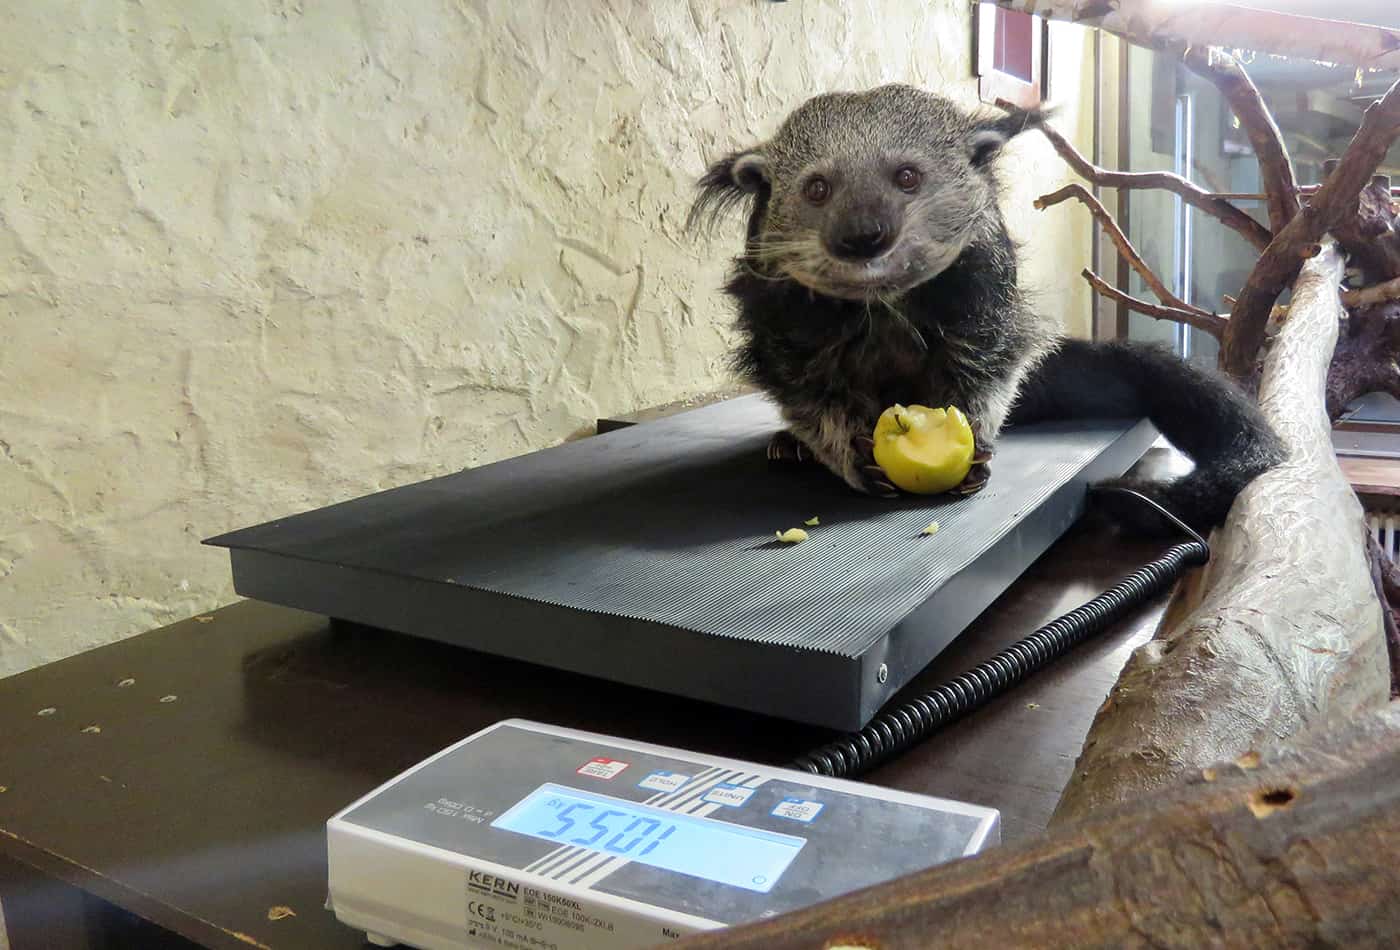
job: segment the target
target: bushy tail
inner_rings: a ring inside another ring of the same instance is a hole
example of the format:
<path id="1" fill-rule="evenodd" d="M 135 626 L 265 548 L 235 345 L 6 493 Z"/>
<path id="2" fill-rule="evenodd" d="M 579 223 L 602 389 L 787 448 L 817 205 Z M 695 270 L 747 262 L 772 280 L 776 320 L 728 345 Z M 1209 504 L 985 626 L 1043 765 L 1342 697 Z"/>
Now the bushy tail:
<path id="1" fill-rule="evenodd" d="M 1193 472 L 1168 482 L 1113 481 L 1146 494 L 1202 533 L 1222 522 L 1239 492 L 1254 479 L 1287 458 L 1285 447 L 1255 405 L 1225 376 L 1194 367 L 1162 346 L 1126 341 L 1095 343 L 1066 339 L 1026 380 L 1007 424 L 1014 425 L 1052 419 L 1147 417 L 1175 447 L 1196 463 Z M 1110 494 L 1100 498 L 1111 517 L 1137 530 L 1157 534 L 1171 530 L 1163 520 L 1132 504 L 1114 505 Z"/>

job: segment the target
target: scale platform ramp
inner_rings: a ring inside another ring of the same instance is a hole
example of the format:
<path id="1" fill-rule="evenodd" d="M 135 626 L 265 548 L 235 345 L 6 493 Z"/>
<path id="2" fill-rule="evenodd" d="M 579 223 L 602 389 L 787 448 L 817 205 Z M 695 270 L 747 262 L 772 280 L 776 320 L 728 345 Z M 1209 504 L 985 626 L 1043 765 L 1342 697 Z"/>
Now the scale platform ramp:
<path id="1" fill-rule="evenodd" d="M 975 496 L 879 500 L 858 495 L 819 467 L 769 466 L 764 447 L 781 424 L 773 405 L 755 394 L 225 534 L 205 542 L 229 549 L 235 590 L 243 596 L 517 659 L 835 729 L 857 729 L 964 629 L 1081 515 L 1088 483 L 1124 473 L 1158 437 L 1147 421 L 1119 420 L 1040 424 L 1003 434 L 986 488 Z M 806 542 L 777 543 L 775 533 L 816 519 Z M 933 536 L 920 533 L 933 520 L 941 526 Z"/>

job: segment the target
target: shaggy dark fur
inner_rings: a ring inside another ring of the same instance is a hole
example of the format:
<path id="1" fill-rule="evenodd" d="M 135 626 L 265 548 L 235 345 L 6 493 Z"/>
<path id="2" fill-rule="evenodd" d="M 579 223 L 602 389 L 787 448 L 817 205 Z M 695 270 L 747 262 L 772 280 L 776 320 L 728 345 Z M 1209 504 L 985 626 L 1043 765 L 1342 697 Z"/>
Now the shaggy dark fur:
<path id="1" fill-rule="evenodd" d="M 1253 405 L 1222 376 L 1191 367 L 1164 350 L 1136 343 L 1096 344 L 1060 339 L 1054 326 L 1028 306 L 1018 286 L 1016 253 L 999 211 L 992 162 L 1006 140 L 1042 120 L 1037 112 L 972 117 L 938 96 L 903 86 L 884 86 L 867 93 L 819 95 L 796 110 L 770 142 L 722 159 L 704 176 L 691 220 L 716 219 L 731 208 L 749 204 L 747 241 L 726 289 L 739 303 L 737 368 L 779 404 L 793 435 L 821 462 L 859 491 L 884 494 L 889 490 L 869 455 L 869 436 L 880 413 L 895 402 L 961 407 L 973 422 L 981 460 L 990 456 L 1003 425 L 1067 417 L 1149 417 L 1170 441 L 1195 461 L 1195 471 L 1174 482 L 1133 485 L 1200 530 L 1216 525 L 1244 485 L 1285 457 L 1282 445 Z M 1126 506 L 1116 513 L 1144 530 L 1162 530 L 1161 520 Z M 985 482 L 987 468 L 979 464 L 964 487 L 971 492 Z"/>

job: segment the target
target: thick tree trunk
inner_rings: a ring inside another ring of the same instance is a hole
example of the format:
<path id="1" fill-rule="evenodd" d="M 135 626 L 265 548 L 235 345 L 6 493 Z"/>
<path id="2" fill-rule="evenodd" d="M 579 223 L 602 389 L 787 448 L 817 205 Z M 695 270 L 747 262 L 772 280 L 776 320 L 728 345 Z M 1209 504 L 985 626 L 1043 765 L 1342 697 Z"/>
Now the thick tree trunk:
<path id="1" fill-rule="evenodd" d="M 1330 240 L 1299 277 L 1289 314 L 1268 350 L 1260 390 L 1260 407 L 1289 447 L 1290 460 L 1249 485 L 1213 541 L 1213 558 L 1200 577 L 1180 589 L 1157 636 L 1134 654 L 1091 728 L 1086 745 L 1053 820 L 1059 822 L 1084 819 L 1107 804 L 1134 798 L 1213 762 L 1230 759 L 1310 727 L 1341 722 L 1389 700 L 1389 679 L 1383 617 L 1373 584 L 1362 511 L 1333 454 L 1323 392 L 1341 311 L 1336 290 L 1343 264 Z"/>
<path id="2" fill-rule="evenodd" d="M 1364 716 L 1336 732 L 1302 737 L 1277 750 L 1248 751 L 1235 762 L 1210 767 L 1156 796 L 1132 799 L 1032 842 L 986 853 L 765 922 L 690 938 L 675 945 L 686 950 L 833 950 L 840 947 L 913 950 L 931 947 L 1041 948 L 1050 947 L 1391 947 L 1400 945 L 1400 798 L 1400 706 Z"/>

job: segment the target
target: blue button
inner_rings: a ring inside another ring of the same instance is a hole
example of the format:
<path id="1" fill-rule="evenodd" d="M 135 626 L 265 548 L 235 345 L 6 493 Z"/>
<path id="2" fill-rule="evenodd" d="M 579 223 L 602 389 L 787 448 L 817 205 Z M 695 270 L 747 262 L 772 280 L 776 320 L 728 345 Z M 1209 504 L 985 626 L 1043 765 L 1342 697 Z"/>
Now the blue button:
<path id="1" fill-rule="evenodd" d="M 771 814 L 777 817 L 807 823 L 811 823 L 825 807 L 823 803 L 790 797 L 784 799 L 772 809 Z"/>

